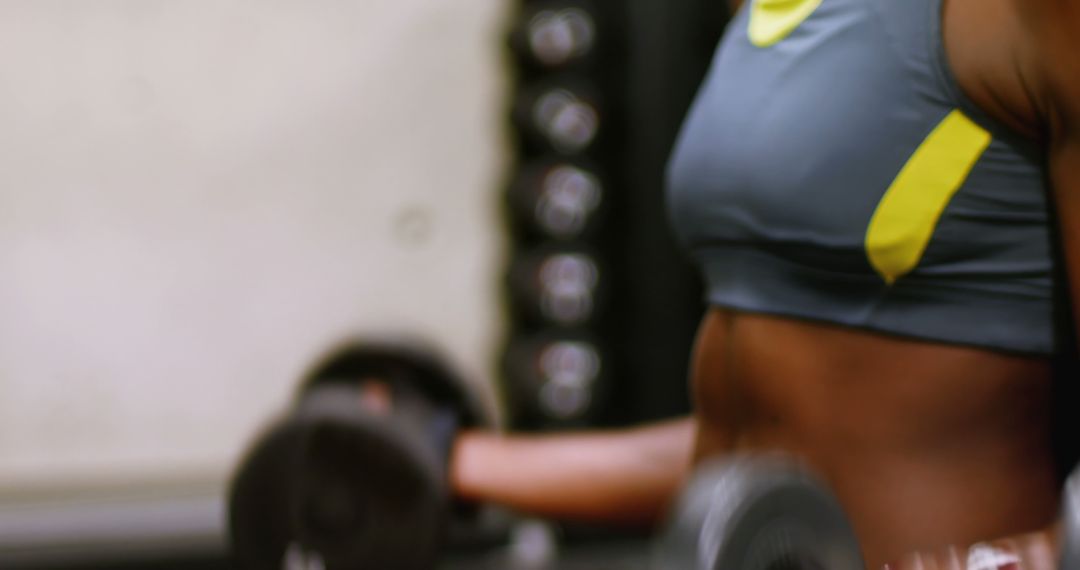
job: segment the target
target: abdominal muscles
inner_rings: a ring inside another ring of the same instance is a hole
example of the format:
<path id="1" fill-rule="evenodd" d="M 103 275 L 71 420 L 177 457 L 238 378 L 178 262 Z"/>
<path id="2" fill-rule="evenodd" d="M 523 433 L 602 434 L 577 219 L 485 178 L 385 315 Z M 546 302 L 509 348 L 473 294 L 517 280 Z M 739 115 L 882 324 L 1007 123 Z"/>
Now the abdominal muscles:
<path id="1" fill-rule="evenodd" d="M 914 551 L 969 544 L 1037 529 L 1051 522 L 1056 513 L 1058 493 L 1049 435 L 1051 367 L 1047 360 L 894 337 L 822 324 L 714 309 L 703 320 L 695 349 L 692 379 L 698 425 L 696 460 L 737 451 L 784 451 L 801 457 L 828 482 L 853 520 L 870 569 Z"/>

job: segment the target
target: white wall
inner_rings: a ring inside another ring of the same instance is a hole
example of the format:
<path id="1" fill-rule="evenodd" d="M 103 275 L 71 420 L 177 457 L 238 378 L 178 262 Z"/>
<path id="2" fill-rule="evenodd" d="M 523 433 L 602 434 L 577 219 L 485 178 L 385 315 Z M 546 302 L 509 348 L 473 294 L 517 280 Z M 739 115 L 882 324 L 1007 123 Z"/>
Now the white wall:
<path id="1" fill-rule="evenodd" d="M 8 0 L 0 3 L 0 494 L 74 487 L 221 481 L 258 425 L 285 403 L 299 373 L 329 345 L 350 334 L 368 331 L 422 331 L 442 343 L 469 375 L 486 381 L 501 332 L 497 278 L 502 260 L 496 201 L 505 158 L 501 137 L 505 87 L 500 53 L 508 2 L 497 0 Z"/>

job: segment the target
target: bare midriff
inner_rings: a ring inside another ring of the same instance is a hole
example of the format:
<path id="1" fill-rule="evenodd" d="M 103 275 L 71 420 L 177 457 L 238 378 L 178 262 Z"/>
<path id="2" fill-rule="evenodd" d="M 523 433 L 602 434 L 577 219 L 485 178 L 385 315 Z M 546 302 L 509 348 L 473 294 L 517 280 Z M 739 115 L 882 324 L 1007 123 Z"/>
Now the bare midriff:
<path id="1" fill-rule="evenodd" d="M 829 483 L 853 521 L 870 569 L 914 551 L 973 543 L 1037 529 L 1054 521 L 1059 497 L 1049 437 L 1051 367 L 1048 360 L 902 338 L 812 322 L 712 309 L 703 320 L 696 343 L 692 377 L 698 425 L 696 460 L 736 451 L 784 450 L 803 459 Z"/>

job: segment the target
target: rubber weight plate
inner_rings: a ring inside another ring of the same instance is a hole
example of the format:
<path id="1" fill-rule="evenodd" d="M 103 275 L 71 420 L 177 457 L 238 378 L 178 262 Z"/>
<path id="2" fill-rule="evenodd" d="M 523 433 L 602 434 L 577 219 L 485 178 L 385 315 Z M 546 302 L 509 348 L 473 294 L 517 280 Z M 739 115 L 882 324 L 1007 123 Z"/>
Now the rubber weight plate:
<path id="1" fill-rule="evenodd" d="M 230 541 L 235 565 L 245 570 L 351 570 L 386 568 L 402 570 L 430 570 L 439 556 L 447 513 L 447 493 L 436 451 L 424 442 L 424 433 L 386 418 L 363 413 L 356 404 L 359 394 L 356 387 L 340 385 L 317 386 L 305 398 L 306 406 L 274 423 L 253 446 L 235 476 L 229 498 Z"/>
<path id="2" fill-rule="evenodd" d="M 229 540 L 233 565 L 240 570 L 291 570 L 302 568 L 295 563 L 286 563 L 287 550 L 294 541 L 291 493 L 298 480 L 297 466 L 300 462 L 303 443 L 307 438 L 308 426 L 296 422 L 284 421 L 273 424 L 259 437 L 246 455 L 233 479 L 228 498 Z M 294 551 L 292 559 L 298 558 Z"/>
<path id="3" fill-rule="evenodd" d="M 863 570 L 863 564 L 857 540 L 842 508 L 822 484 L 793 462 L 782 458 L 741 456 L 706 464 L 697 470 L 678 500 L 671 519 L 656 544 L 653 561 L 653 570 Z"/>
<path id="4" fill-rule="evenodd" d="M 293 504 L 296 539 L 304 551 L 318 554 L 327 570 L 356 570 L 372 568 L 393 568 L 403 570 L 427 570 L 434 567 L 440 552 L 446 526 L 449 499 L 440 459 L 433 448 L 424 442 L 425 435 L 391 419 L 357 412 L 353 403 L 359 398 L 358 391 L 349 387 L 328 385 L 314 388 L 307 401 L 307 413 L 298 415 L 298 421 L 312 422 L 311 437 L 301 460 L 301 483 Z"/>
<path id="5" fill-rule="evenodd" d="M 380 336 L 351 339 L 326 354 L 304 377 L 298 394 L 297 413 L 304 414 L 311 405 L 311 394 L 330 387 L 358 388 L 371 379 L 383 383 L 389 390 L 392 414 L 399 429 L 438 452 L 438 469 L 445 471 L 456 435 L 463 428 L 493 428 L 494 421 L 481 403 L 476 389 L 459 374 L 434 346 L 415 338 Z M 472 520 L 477 513 L 476 505 L 455 500 L 451 505 L 456 521 Z M 359 398 L 341 398 L 351 406 L 359 407 Z"/>
<path id="6" fill-rule="evenodd" d="M 1071 475 L 1066 483 L 1062 500 L 1061 527 L 1061 545 L 1060 570 L 1080 570 L 1080 468 Z"/>
<path id="7" fill-rule="evenodd" d="M 453 410 L 457 413 L 461 427 L 491 427 L 490 417 L 477 398 L 476 393 L 431 346 L 417 340 L 398 340 L 387 338 L 357 339 L 344 344 L 331 351 L 305 375 L 300 385 L 300 400 L 314 387 L 329 384 L 355 385 L 365 379 L 374 378 L 387 382 L 394 390 L 412 390 L 434 405 Z"/>

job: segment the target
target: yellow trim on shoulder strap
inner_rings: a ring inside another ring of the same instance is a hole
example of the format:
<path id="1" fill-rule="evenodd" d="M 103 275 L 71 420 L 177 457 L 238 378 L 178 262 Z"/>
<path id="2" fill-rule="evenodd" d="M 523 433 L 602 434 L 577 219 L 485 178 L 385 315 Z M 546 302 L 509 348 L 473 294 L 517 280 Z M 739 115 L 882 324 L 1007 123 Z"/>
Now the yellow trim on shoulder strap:
<path id="1" fill-rule="evenodd" d="M 768 47 L 778 42 L 787 36 L 818 8 L 823 0 L 751 0 L 748 28 L 748 36 L 752 44 L 758 47 Z"/>
<path id="2" fill-rule="evenodd" d="M 865 249 L 871 264 L 887 283 L 891 284 L 917 266 L 931 238 L 941 215 L 991 141 L 991 134 L 972 121 L 959 110 L 954 110 L 937 126 L 916 150 L 885 193 L 869 223 L 865 239 Z"/>

